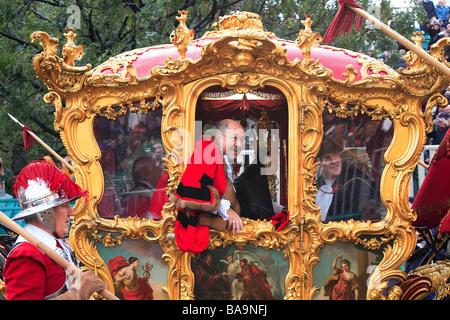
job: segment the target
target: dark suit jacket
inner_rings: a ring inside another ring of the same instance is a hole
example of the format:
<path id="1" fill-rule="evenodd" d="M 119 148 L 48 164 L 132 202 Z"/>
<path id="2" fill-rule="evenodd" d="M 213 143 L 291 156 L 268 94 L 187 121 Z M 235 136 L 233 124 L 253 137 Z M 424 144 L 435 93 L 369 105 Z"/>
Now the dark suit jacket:
<path id="1" fill-rule="evenodd" d="M 342 165 L 343 169 L 341 173 L 337 178 L 333 186 L 333 200 L 327 213 L 326 220 L 347 220 L 352 218 L 356 220 L 361 218 L 362 212 L 368 201 L 374 197 L 374 192 L 371 179 L 365 174 L 355 167 L 343 161 Z M 319 188 L 325 184 L 324 178 L 318 176 L 317 187 Z"/>

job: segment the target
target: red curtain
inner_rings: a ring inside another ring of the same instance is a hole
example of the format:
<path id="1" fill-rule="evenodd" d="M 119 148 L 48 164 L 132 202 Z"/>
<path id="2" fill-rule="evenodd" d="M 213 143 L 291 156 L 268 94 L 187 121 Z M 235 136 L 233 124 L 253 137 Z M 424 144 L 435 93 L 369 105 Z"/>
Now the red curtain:
<path id="1" fill-rule="evenodd" d="M 197 120 L 208 121 L 216 121 L 227 118 L 238 119 L 248 119 L 248 118 L 257 120 L 261 117 L 263 108 L 265 109 L 268 115 L 271 120 L 280 122 L 287 115 L 287 102 L 283 95 L 279 90 L 273 89 L 262 89 L 257 92 L 273 95 L 278 95 L 282 99 L 260 99 L 256 100 L 248 99 L 246 94 L 242 100 L 227 99 L 223 100 L 219 99 L 215 100 L 199 99 L 197 105 L 196 116 Z M 212 92 L 223 93 L 230 91 L 225 89 L 217 89 Z"/>

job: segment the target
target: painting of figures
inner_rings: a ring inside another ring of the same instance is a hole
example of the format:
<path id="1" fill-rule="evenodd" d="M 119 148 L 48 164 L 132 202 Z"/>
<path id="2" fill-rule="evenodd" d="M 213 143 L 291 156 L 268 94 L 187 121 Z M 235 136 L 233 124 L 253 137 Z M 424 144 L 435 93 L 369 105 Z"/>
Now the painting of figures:
<path id="1" fill-rule="evenodd" d="M 241 250 L 233 245 L 228 247 L 215 249 L 211 251 L 207 250 L 197 255 L 192 261 L 192 270 L 195 276 L 195 283 L 194 294 L 196 300 L 274 300 L 283 299 L 285 295 L 285 286 L 284 288 L 285 277 L 289 270 L 289 262 L 283 259 L 283 253 L 275 250 L 269 250 L 251 245 L 247 245 Z"/>
<path id="2" fill-rule="evenodd" d="M 162 287 L 167 287 L 168 271 L 168 264 L 162 259 L 163 251 L 158 243 L 150 243 L 144 240 L 128 240 L 123 242 L 121 246 L 117 246 L 113 248 L 105 248 L 101 245 L 98 246 L 100 254 L 107 264 L 114 282 L 115 295 L 122 300 L 164 300 L 168 298 Z"/>
<path id="3" fill-rule="evenodd" d="M 319 289 L 313 299 L 320 300 L 365 300 L 366 296 L 368 281 L 369 277 L 375 272 L 377 266 L 381 260 L 380 252 L 374 252 L 358 248 L 350 243 L 345 243 L 339 242 L 335 244 L 324 246 L 324 248 L 319 256 L 320 260 L 313 270 L 314 286 Z"/>

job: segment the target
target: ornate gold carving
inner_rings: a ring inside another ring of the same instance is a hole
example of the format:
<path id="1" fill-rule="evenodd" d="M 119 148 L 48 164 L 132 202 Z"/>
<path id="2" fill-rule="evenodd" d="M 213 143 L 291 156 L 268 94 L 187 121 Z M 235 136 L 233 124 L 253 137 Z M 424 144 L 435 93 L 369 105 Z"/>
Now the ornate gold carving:
<path id="1" fill-rule="evenodd" d="M 299 31 L 299 34 L 296 40 L 298 46 L 303 55 L 304 61 L 310 60 L 311 50 L 312 47 L 317 47 L 322 39 L 319 32 L 314 33 L 311 29 L 311 24 L 312 26 L 313 21 L 311 20 L 312 16 L 306 15 L 304 20 L 301 21 L 305 28 Z"/>
<path id="2" fill-rule="evenodd" d="M 91 67 L 89 64 L 84 67 L 75 67 L 72 65 L 66 63 L 63 59 L 56 56 L 59 40 L 55 38 L 51 38 L 46 32 L 37 31 L 30 36 L 32 42 L 39 40 L 44 50 L 33 59 L 33 67 L 38 77 L 44 81 L 50 91 L 55 91 L 59 93 L 74 92 L 79 90 L 83 85 L 84 80 L 89 74 Z M 73 59 L 80 57 L 79 49 L 75 49 L 76 53 L 74 57 L 70 55 L 74 52 L 72 48 L 71 54 L 69 54 L 69 47 L 65 50 L 66 58 L 69 63 L 73 63 Z"/>
<path id="3" fill-rule="evenodd" d="M 414 52 L 408 51 L 405 55 L 403 59 L 404 59 L 412 70 L 416 70 L 420 67 L 423 62 Z M 424 39 L 423 34 L 423 32 L 416 31 L 411 39 L 415 44 L 416 46 L 421 47 Z"/>
<path id="4" fill-rule="evenodd" d="M 425 40 L 425 38 L 423 36 L 424 32 L 422 31 L 416 31 L 411 38 L 416 46 L 421 47 L 422 45 L 423 40 Z"/>
<path id="5" fill-rule="evenodd" d="M 407 196 L 410 178 L 425 143 L 425 132 L 431 128 L 431 108 L 444 102 L 439 93 L 450 81 L 424 61 L 409 70 L 394 71 L 382 63 L 357 53 L 347 53 L 360 59 L 362 80 L 357 80 L 356 66 L 349 66 L 344 80 L 337 80 L 331 71 L 312 59 L 288 60 L 286 51 L 273 35 L 263 32 L 260 17 L 250 13 L 237 13 L 223 18 L 214 26 L 218 30 L 204 35 L 212 39 L 202 49 L 200 58 L 196 61 L 168 58 L 164 66 L 155 66 L 147 77 L 138 78 L 132 63 L 147 49 L 140 49 L 117 56 L 92 70 L 90 66 L 75 67 L 56 56 L 59 41 L 42 32 L 33 33 L 32 40 L 41 40 L 44 51 L 35 57 L 33 65 L 38 76 L 50 89 L 44 100 L 55 104 L 55 126 L 73 162 L 78 183 L 90 191 L 88 203 L 77 202 L 75 221 L 70 237 L 71 245 L 87 268 L 95 270 L 108 284 L 108 290 L 112 289 L 112 280 L 107 266 L 98 253 L 96 246 L 100 243 L 109 248 L 119 246 L 125 240 L 141 239 L 161 245 L 169 270 L 168 287 L 164 289 L 170 299 L 192 299 L 195 280 L 190 263 L 192 255 L 179 251 L 173 237 L 176 209 L 170 202 L 164 206 L 161 221 L 116 218 L 111 221 L 98 216 L 97 206 L 103 196 L 104 188 L 103 172 L 99 162 L 101 154 L 93 133 L 93 121 L 100 115 L 114 120 L 128 112 L 146 112 L 162 107 L 162 140 L 167 155 L 164 164 L 169 176 L 168 194 L 174 193 L 194 142 L 184 138 L 183 132 L 193 132 L 197 99 L 206 89 L 217 86 L 242 93 L 268 86 L 279 88 L 287 100 L 289 130 L 287 143 L 288 208 L 291 214 L 290 225 L 278 233 L 268 221 L 245 220 L 244 231 L 238 234 L 211 232 L 209 249 L 235 244 L 240 248 L 251 245 L 282 251 L 291 266 L 285 280 L 287 299 L 311 299 L 318 290 L 313 284 L 312 270 L 319 262 L 319 254 L 324 245 L 344 241 L 362 245 L 370 250 L 383 249 L 383 258 L 369 282 L 368 299 L 398 299 L 398 287 L 385 298 L 382 293 L 389 279 L 404 279 L 406 274 L 398 269 L 414 250 L 416 235 L 411 225 L 416 213 L 410 209 Z M 386 165 L 383 172 L 381 196 L 388 213 L 382 221 L 343 221 L 324 224 L 318 208 L 315 204 L 317 163 L 315 159 L 323 136 L 322 112 L 325 108 L 343 118 L 363 113 L 374 119 L 390 118 L 393 123 L 394 139 L 384 155 Z M 440 58 L 447 40 L 436 43 L 430 53 Z M 319 40 L 299 40 L 305 53 Z M 422 104 L 429 100 L 426 110 L 422 113 Z"/>
<path id="6" fill-rule="evenodd" d="M 219 17 L 219 21 L 213 24 L 212 27 L 216 31 L 206 32 L 202 38 L 223 36 L 231 33 L 235 33 L 244 30 L 248 32 L 254 31 L 259 33 L 263 33 L 267 36 L 271 37 L 275 37 L 275 34 L 268 32 L 264 32 L 264 30 L 261 17 L 257 14 L 249 12 L 240 12 L 229 15 Z"/>
<path id="7" fill-rule="evenodd" d="M 84 54 L 82 45 L 76 46 L 73 41 L 77 34 L 73 33 L 73 29 L 67 29 L 67 33 L 64 34 L 64 35 L 68 41 L 67 42 L 63 47 L 62 55 L 66 64 L 70 66 L 74 66 L 75 60 L 81 60 Z"/>
<path id="8" fill-rule="evenodd" d="M 188 11 L 182 10 L 183 11 L 178 11 L 179 17 L 176 17 L 180 24 L 170 35 L 170 42 L 175 44 L 178 51 L 180 55 L 180 59 L 184 61 L 187 48 L 188 44 L 193 41 L 194 35 L 194 30 L 191 30 L 186 27 L 186 23 Z"/>
<path id="9" fill-rule="evenodd" d="M 358 63 L 362 64 L 361 70 L 361 74 L 363 78 L 366 78 L 370 76 L 373 77 L 384 74 L 393 77 L 397 77 L 398 73 L 382 62 L 371 57 L 361 54 L 360 55 L 361 59 L 358 59 Z"/>
<path id="10" fill-rule="evenodd" d="M 427 296 L 434 293 L 435 295 L 433 299 L 436 300 L 440 300 L 445 298 L 450 295 L 450 285 L 447 283 L 450 276 L 450 261 L 445 260 L 443 261 L 438 261 L 434 263 L 427 265 L 422 266 L 417 268 L 410 273 L 412 275 L 416 275 L 429 278 L 431 281 L 432 286 L 430 291 L 426 292 L 425 296 Z"/>
<path id="11" fill-rule="evenodd" d="M 447 37 L 443 37 L 437 42 L 431 46 L 430 50 L 430 54 L 432 55 L 438 60 L 443 63 L 448 67 L 450 67 L 450 64 L 444 58 L 444 48 L 449 45 L 450 45 L 450 41 Z"/>
<path id="12" fill-rule="evenodd" d="M 130 51 L 108 59 L 108 60 L 92 70 L 92 76 L 88 80 L 88 86 L 103 86 L 112 83 L 116 86 L 119 85 L 124 85 L 135 84 L 138 82 L 136 71 L 132 64 L 143 52 L 147 51 L 147 49 L 137 49 Z M 113 73 L 104 73 L 105 70 L 108 70 Z"/>

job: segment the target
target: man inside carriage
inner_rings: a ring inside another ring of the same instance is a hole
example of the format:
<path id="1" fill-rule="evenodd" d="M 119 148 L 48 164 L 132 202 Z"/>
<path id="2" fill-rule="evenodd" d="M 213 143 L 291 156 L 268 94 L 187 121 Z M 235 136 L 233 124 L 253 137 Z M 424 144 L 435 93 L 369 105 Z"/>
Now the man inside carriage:
<path id="1" fill-rule="evenodd" d="M 237 180 L 232 177 L 232 166 L 243 147 L 244 130 L 241 124 L 231 119 L 225 119 L 218 122 L 211 138 L 204 138 L 196 143 L 192 156 L 181 179 L 175 194 L 169 199 L 179 207 L 175 231 L 177 244 L 181 250 L 197 253 L 203 251 L 209 242 L 209 228 L 221 231 L 230 230 L 238 234 L 243 228 L 243 217 L 262 220 L 268 219 L 273 222 L 277 230 L 284 229 L 289 219 L 289 214 L 286 209 L 272 202 L 266 177 L 261 172 L 261 164 L 257 163 L 248 167 Z"/>

